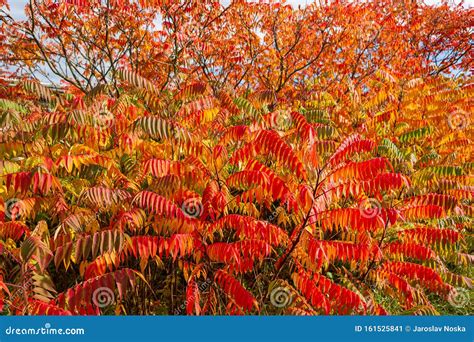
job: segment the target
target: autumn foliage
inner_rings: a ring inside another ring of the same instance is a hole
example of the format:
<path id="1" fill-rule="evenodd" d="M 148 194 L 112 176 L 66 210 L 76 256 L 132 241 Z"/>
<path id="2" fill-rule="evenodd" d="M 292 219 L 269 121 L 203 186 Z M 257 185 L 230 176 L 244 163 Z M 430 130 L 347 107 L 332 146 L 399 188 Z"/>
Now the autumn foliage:
<path id="1" fill-rule="evenodd" d="M 298 10 L 286 4 L 233 1 L 227 6 L 214 1 L 43 0 L 28 3 L 24 21 L 2 16 L 0 55 L 5 66 L 0 86 L 0 305 L 5 314 L 93 315 L 118 314 L 238 315 L 242 314 L 339 315 L 439 314 L 472 288 L 473 167 L 472 129 L 472 58 L 471 11 L 463 7 L 429 6 L 414 1 L 340 2 L 315 3 Z M 33 78 L 46 67 L 61 81 L 59 87 L 49 87 Z"/>

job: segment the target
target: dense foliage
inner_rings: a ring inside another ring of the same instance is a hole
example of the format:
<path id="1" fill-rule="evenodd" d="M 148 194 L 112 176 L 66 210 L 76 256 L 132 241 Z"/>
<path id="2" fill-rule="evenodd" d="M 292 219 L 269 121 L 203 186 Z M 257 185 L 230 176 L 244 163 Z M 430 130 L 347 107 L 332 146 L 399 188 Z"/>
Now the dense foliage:
<path id="1" fill-rule="evenodd" d="M 214 2 L 180 2 L 181 7 L 162 1 L 123 1 L 110 11 L 119 32 L 131 12 L 136 23 L 152 18 L 152 9 L 173 20 L 163 22 L 165 32 L 148 31 L 164 37 L 136 47 L 141 54 L 135 56 L 131 46 L 117 64 L 104 62 L 106 72 L 93 71 L 86 57 L 68 65 L 89 80 L 63 78 L 64 86 L 53 90 L 28 77 L 0 83 L 0 303 L 5 314 L 207 314 L 407 314 L 470 313 L 473 211 L 472 80 L 465 73 L 472 64 L 466 31 L 469 10 L 442 6 L 446 22 L 431 21 L 436 9 L 410 2 L 384 10 L 381 5 L 337 2 L 298 10 L 279 4 L 251 4 L 236 0 L 226 7 Z M 23 42 L 14 48 L 6 43 L 0 48 L 6 62 L 16 53 L 34 70 L 47 61 L 54 67 L 53 39 L 55 30 L 35 45 L 26 34 L 16 36 Z M 85 1 L 65 1 L 54 7 L 48 0 L 32 6 L 50 6 L 50 16 L 58 20 L 57 11 L 66 13 L 65 30 L 87 36 L 78 26 L 93 27 L 94 11 L 107 11 L 106 6 L 87 11 Z M 120 34 L 116 33 L 95 43 L 102 60 L 120 55 Z M 82 36 L 62 42 L 72 56 L 82 50 L 73 42 L 91 43 Z M 35 15 L 14 24 L 5 19 L 4 32 L 25 29 Z M 434 29 L 440 42 L 432 40 L 428 28 Z M 348 13 L 365 18 L 355 24 Z M 159 45 L 164 49 L 155 56 L 150 52 Z M 107 38 L 110 51 L 99 49 Z M 361 31 L 374 36 L 360 37 Z"/>

